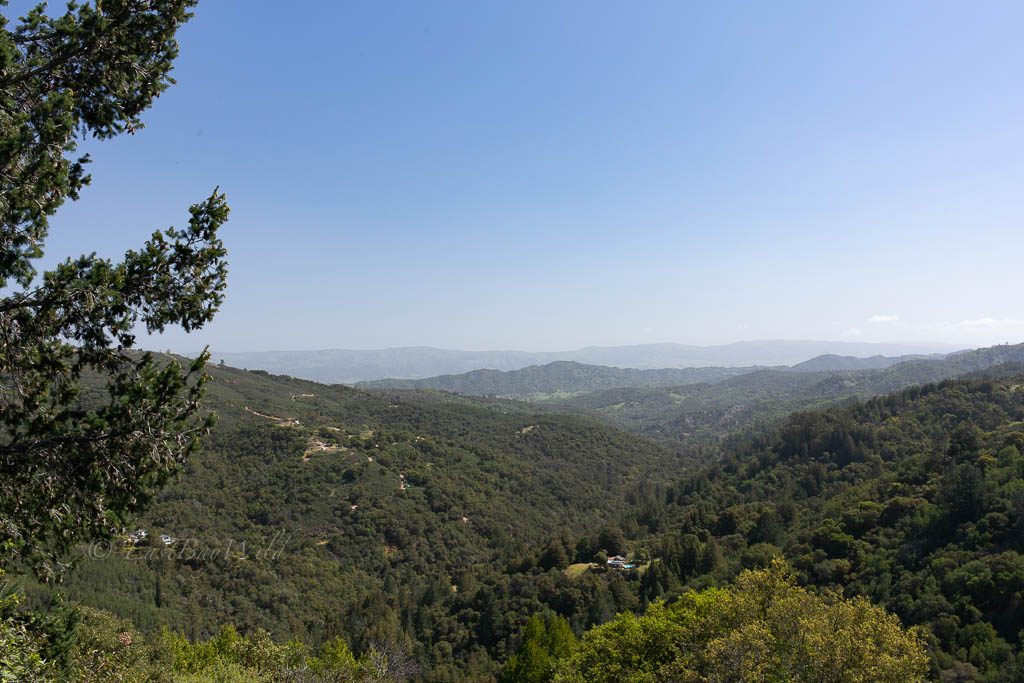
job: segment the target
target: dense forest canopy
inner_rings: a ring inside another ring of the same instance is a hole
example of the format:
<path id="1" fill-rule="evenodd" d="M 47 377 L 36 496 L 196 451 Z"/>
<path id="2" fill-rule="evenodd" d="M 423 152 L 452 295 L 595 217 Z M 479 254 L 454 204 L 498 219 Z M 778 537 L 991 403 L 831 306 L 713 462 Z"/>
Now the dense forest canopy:
<path id="1" fill-rule="evenodd" d="M 249 634 L 264 628 L 278 644 L 297 637 L 313 654 L 326 643 L 343 642 L 355 660 L 381 650 L 417 669 L 420 680 L 481 680 L 523 667 L 526 637 L 557 617 L 575 638 L 615 650 L 616 628 L 586 635 L 619 613 L 643 614 L 659 601 L 691 600 L 688 593 L 726 585 L 741 571 L 787 557 L 798 582 L 830 605 L 834 595 L 863 596 L 918 630 L 930 679 L 1012 681 L 1019 674 L 1024 523 L 1020 483 L 1024 478 L 1024 381 L 1015 377 L 944 382 L 830 410 L 794 414 L 772 428 L 757 427 L 724 440 L 706 465 L 589 420 L 510 409 L 508 403 L 380 394 L 225 368 L 211 368 L 210 402 L 224 415 L 205 448 L 137 523 L 150 537 L 134 545 L 122 540 L 80 562 L 61 590 L 79 602 L 113 611 L 150 635 L 168 627 L 199 643 L 215 638 L 227 622 Z M 538 680 L 570 675 L 576 645 L 540 657 Z M 23 584 L 32 604 L 48 605 L 49 589 Z M 630 557 L 633 570 L 603 570 L 609 556 Z M 156 535 L 174 536 L 176 546 L 164 547 Z"/>
<path id="2" fill-rule="evenodd" d="M 598 576 L 575 583 L 558 572 L 577 551 L 565 541 L 611 524 L 620 514 L 627 490 L 643 481 L 672 481 L 682 466 L 678 453 L 585 418 L 507 410 L 505 403 L 479 404 L 380 394 L 212 366 L 207 403 L 221 418 L 202 450 L 133 525 L 147 530 L 148 538 L 134 545 L 118 538 L 108 547 L 82 548 L 82 561 L 65 579 L 62 590 L 87 605 L 113 611 L 151 633 L 164 625 L 199 640 L 213 637 L 226 622 L 247 632 L 262 627 L 279 641 L 297 637 L 313 645 L 341 636 L 359 654 L 382 642 L 401 649 L 441 680 L 459 670 L 489 672 L 504 656 L 527 617 L 554 600 L 578 604 L 571 615 L 578 628 L 601 622 L 623 608 Z M 48 591 L 31 587 L 28 594 L 41 605 L 48 602 Z M 175 545 L 163 547 L 159 535 L 174 537 Z"/>
<path id="3" fill-rule="evenodd" d="M 15 21 L 0 0 L 0 250 L 0 681 L 522 682 L 919 681 L 1024 681 L 1024 343 L 933 357 L 818 357 L 791 367 L 700 367 L 638 370 L 570 362 L 560 354 L 461 354 L 428 348 L 350 353 L 349 371 L 361 373 L 382 358 L 458 367 L 484 356 L 518 369 L 377 382 L 357 389 L 246 370 L 140 349 L 137 335 L 201 329 L 220 311 L 226 288 L 227 254 L 219 232 L 229 213 L 219 189 L 189 208 L 185 227 L 161 230 L 117 261 L 86 254 L 38 272 L 54 214 L 90 184 L 82 143 L 139 131 L 145 111 L 172 84 L 178 32 L 190 18 L 194 0 L 108 0 L 31 8 Z M 589 360 L 725 357 L 751 353 L 743 344 L 704 348 L 658 344 L 579 350 Z M 774 357 L 817 343 L 765 342 Z M 527 358 L 557 361 L 524 368 Z"/>
<path id="4" fill-rule="evenodd" d="M 804 582 L 867 597 L 897 614 L 905 623 L 926 626 L 934 671 L 951 680 L 1017 681 L 1021 674 L 1022 590 L 1024 586 L 1024 462 L 1024 382 L 1017 376 L 998 380 L 951 381 L 908 390 L 843 409 L 795 414 L 777 427 L 732 437 L 721 449 L 721 458 L 704 470 L 665 489 L 644 486 L 637 492 L 636 533 L 659 559 L 649 577 L 659 577 L 650 597 L 717 583 L 737 568 L 779 555 L 788 557 Z M 720 563 L 700 565 L 711 543 Z"/>

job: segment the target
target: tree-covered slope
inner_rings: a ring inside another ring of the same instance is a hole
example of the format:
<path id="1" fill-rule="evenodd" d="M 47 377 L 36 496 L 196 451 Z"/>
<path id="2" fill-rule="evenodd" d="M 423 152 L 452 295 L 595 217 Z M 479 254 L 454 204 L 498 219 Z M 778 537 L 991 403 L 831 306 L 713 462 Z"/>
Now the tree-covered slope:
<path id="1" fill-rule="evenodd" d="M 62 589 L 70 599 L 126 616 L 148 632 L 163 624 L 196 638 L 208 637 L 228 622 L 245 631 L 262 626 L 280 640 L 296 637 L 314 645 L 340 635 L 359 652 L 382 642 L 403 650 L 436 680 L 447 680 L 455 670 L 490 671 L 527 615 L 542 608 L 545 599 L 530 572 L 552 535 L 585 533 L 620 515 L 626 490 L 644 480 L 664 481 L 680 474 L 679 456 L 665 448 L 585 418 L 512 412 L 504 405 L 361 391 L 213 366 L 208 404 L 222 416 L 203 448 L 133 526 L 147 530 L 147 538 L 128 550 L 124 538 L 109 548 L 83 548 L 79 566 L 70 572 Z M 580 623 L 593 623 L 612 614 L 606 609 Z M 38 586 L 29 592 L 38 601 L 47 599 Z M 175 539 L 164 547 L 160 534 Z"/>
<path id="2" fill-rule="evenodd" d="M 549 401 L 544 405 L 573 412 L 586 412 L 647 437 L 672 442 L 693 442 L 697 440 L 715 440 L 732 431 L 758 423 L 779 419 L 795 410 L 822 407 L 855 397 L 864 398 L 1006 365 L 1024 363 L 1024 344 L 998 346 L 951 354 L 943 359 L 913 359 L 881 369 L 838 371 L 795 372 L 789 369 L 763 369 L 711 384 L 692 384 L 688 386 L 614 389 Z"/>
<path id="3" fill-rule="evenodd" d="M 718 458 L 705 467 L 637 437 L 576 416 L 532 413 L 521 404 L 415 392 L 370 392 L 224 368 L 212 368 L 211 402 L 223 416 L 204 448 L 138 523 L 150 536 L 134 548 L 90 549 L 63 589 L 69 598 L 125 616 L 150 633 L 162 623 L 200 640 L 229 622 L 246 632 L 262 626 L 280 641 L 296 637 L 314 646 L 341 636 L 359 657 L 382 648 L 417 666 L 420 680 L 489 680 L 522 644 L 519 635 L 531 616 L 554 612 L 579 634 L 623 612 L 642 611 L 653 600 L 730 581 L 741 568 L 762 565 L 779 553 L 787 557 L 805 583 L 866 596 L 910 624 L 926 628 L 934 676 L 1010 682 L 1019 672 L 1024 523 L 1024 379 L 969 380 L 927 386 L 845 407 L 796 414 L 770 427 L 753 428 L 710 449 Z M 622 553 L 639 566 L 622 572 L 587 569 L 594 558 Z M 29 587 L 37 605 L 47 591 Z M 177 539 L 164 548 L 159 533 Z"/>
<path id="4" fill-rule="evenodd" d="M 864 596 L 895 612 L 905 623 L 927 628 L 935 674 L 945 680 L 1018 681 L 1024 673 L 1021 642 L 1024 625 L 1024 392 L 1024 377 L 994 380 L 953 381 L 911 389 L 846 408 L 795 414 L 774 429 L 756 431 L 726 443 L 721 461 L 665 490 L 645 486 L 638 492 L 632 531 L 658 560 L 645 577 L 646 599 L 678 591 L 682 585 L 701 586 L 728 578 L 739 566 L 759 564 L 778 552 L 787 556 L 807 583 Z"/>
<path id="5" fill-rule="evenodd" d="M 575 394 L 622 387 L 661 387 L 714 382 L 748 373 L 756 369 L 752 367 L 741 368 L 709 367 L 694 368 L 638 369 L 588 365 L 570 361 L 558 361 L 544 365 L 536 365 L 517 370 L 507 371 L 483 369 L 456 375 L 449 375 L 413 380 L 386 379 L 359 383 L 357 387 L 371 389 L 433 389 L 474 396 L 493 396 L 526 399 L 548 398 L 562 394 Z"/>
<path id="6" fill-rule="evenodd" d="M 907 361 L 930 358 L 929 356 L 921 355 L 888 356 L 878 355 L 867 357 L 843 356 L 834 354 L 825 354 L 791 366 L 790 370 L 802 372 L 841 371 L 872 369 L 882 369 Z M 945 357 L 942 353 L 930 356 L 931 359 L 939 360 Z"/>

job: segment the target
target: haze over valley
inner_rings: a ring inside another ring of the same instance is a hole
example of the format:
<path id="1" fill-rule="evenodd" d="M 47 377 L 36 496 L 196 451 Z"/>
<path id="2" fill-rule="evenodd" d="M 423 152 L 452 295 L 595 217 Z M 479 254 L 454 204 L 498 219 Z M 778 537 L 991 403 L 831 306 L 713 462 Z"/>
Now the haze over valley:
<path id="1" fill-rule="evenodd" d="M 1024 119 L 1024 3 L 608 2 L 277 3 L 266 0 L 0 0 L 0 682 L 27 683 L 1022 683 L 1024 672 Z"/>
<path id="2" fill-rule="evenodd" d="M 671 343 L 608 347 L 588 347 L 570 351 L 540 352 L 506 351 L 465 351 L 424 347 L 395 348 L 371 350 L 269 351 L 237 352 L 213 350 L 215 357 L 237 367 L 263 370 L 324 382 L 352 383 L 380 379 L 415 379 L 487 369 L 504 371 L 561 361 L 626 368 L 645 369 L 795 365 L 825 354 L 858 357 L 920 355 L 951 352 L 965 347 L 947 343 L 871 343 L 786 340 L 743 341 L 717 346 L 699 346 Z"/>

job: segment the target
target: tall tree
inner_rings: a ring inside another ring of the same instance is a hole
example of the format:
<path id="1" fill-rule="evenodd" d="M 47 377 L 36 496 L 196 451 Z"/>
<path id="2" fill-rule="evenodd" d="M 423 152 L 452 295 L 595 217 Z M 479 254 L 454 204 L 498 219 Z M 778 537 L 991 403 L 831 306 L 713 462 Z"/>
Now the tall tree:
<path id="1" fill-rule="evenodd" d="M 76 542 L 108 536 L 122 526 L 125 513 L 136 511 L 187 456 L 212 421 L 200 409 L 206 354 L 184 365 L 135 351 L 137 331 L 159 332 L 174 324 L 190 332 L 211 320 L 222 302 L 226 278 L 226 251 L 217 233 L 229 214 L 224 195 L 217 191 L 191 208 L 187 227 L 155 232 L 141 249 L 129 251 L 119 263 L 92 255 L 66 259 L 51 271 L 39 274 L 33 264 L 42 255 L 51 215 L 88 185 L 88 155 L 75 155 L 82 138 L 107 139 L 142 128 L 141 115 L 174 80 L 169 76 L 178 51 L 176 32 L 190 17 L 195 0 L 97 0 L 93 3 L 69 2 L 63 14 L 50 15 L 43 3 L 15 22 L 0 13 L 0 564 L 18 555 L 46 577 L 60 571 L 60 557 Z"/>

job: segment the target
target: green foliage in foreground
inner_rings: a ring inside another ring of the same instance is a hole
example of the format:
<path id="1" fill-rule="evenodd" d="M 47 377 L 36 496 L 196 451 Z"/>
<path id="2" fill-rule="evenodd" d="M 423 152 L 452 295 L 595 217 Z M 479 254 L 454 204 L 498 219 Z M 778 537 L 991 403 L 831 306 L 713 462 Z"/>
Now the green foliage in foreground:
<path id="1" fill-rule="evenodd" d="M 0 626 L 0 681 L 24 681 L 28 683 L 34 681 L 41 681 L 53 673 L 53 667 L 42 654 L 46 644 L 44 635 L 32 627 L 30 619 L 20 618 L 16 611 L 19 605 L 19 596 L 0 585 Z"/>
<path id="2" fill-rule="evenodd" d="M 226 251 L 217 231 L 229 217 L 225 196 L 216 191 L 190 208 L 187 227 L 154 232 L 141 249 L 128 251 L 119 262 L 88 254 L 65 260 L 41 275 L 34 266 L 44 254 L 51 216 L 68 201 L 74 201 L 89 182 L 88 155 L 75 158 L 79 143 L 88 138 L 103 140 L 142 128 L 142 113 L 174 82 L 170 75 L 178 51 L 177 32 L 188 19 L 193 0 L 109 0 L 105 2 L 68 2 L 64 12 L 51 13 L 43 2 L 14 21 L 6 1 L 0 1 L 0 567 L 24 562 L 49 579 L 60 575 L 66 555 L 76 542 L 107 538 L 139 510 L 195 448 L 212 421 L 200 409 L 205 355 L 190 364 L 158 362 L 150 353 L 132 353 L 138 332 L 159 333 L 171 325 L 194 331 L 213 319 L 223 300 L 227 272 Z M 102 387 L 87 381 L 102 377 Z"/>
<path id="3" fill-rule="evenodd" d="M 786 566 L 778 560 L 768 568 L 743 572 L 732 586 L 685 594 L 673 604 L 654 603 L 642 617 L 626 613 L 586 634 L 581 645 L 554 679 L 566 683 L 600 683 L 627 680 L 637 683 L 664 681 L 692 682 L 719 681 L 830 681 L 836 683 L 911 683 L 925 680 L 929 666 L 923 639 L 918 632 L 905 630 L 896 617 L 860 598 L 828 600 L 798 586 Z"/>
<path id="4" fill-rule="evenodd" d="M 597 683 L 627 680 L 639 682 L 772 681 L 855 683 L 912 683 L 925 680 L 929 665 L 923 637 L 918 631 L 904 629 L 897 618 L 861 598 L 850 600 L 822 597 L 796 585 L 788 566 L 778 560 L 768 568 L 743 572 L 732 586 L 687 593 L 671 605 L 655 602 L 642 617 L 625 613 L 589 632 L 578 642 L 565 619 L 553 615 L 529 619 L 519 648 L 505 665 L 499 680 L 509 683 Z M 0 620 L 0 680 L 38 681 L 58 679 L 101 682 L 332 682 L 379 682 L 417 679 L 419 672 L 402 648 L 394 643 L 378 643 L 357 659 L 341 638 L 332 639 L 314 651 L 297 640 L 277 643 L 263 629 L 245 637 L 227 625 L 211 638 L 196 643 L 166 629 L 146 637 L 129 622 L 102 611 L 82 607 L 64 665 L 47 658 L 47 637 L 9 614 Z"/>
<path id="5" fill-rule="evenodd" d="M 76 617 L 63 633 L 42 627 L 37 615 L 16 612 L 16 598 L 8 592 L 0 601 L 0 681 L 26 683 L 61 680 L 120 683 L 184 683 L 214 681 L 225 683 L 363 683 L 406 680 L 417 672 L 403 650 L 392 643 L 380 642 L 357 659 L 342 638 L 333 639 L 314 650 L 297 640 L 276 643 L 266 631 L 258 630 L 249 635 L 240 635 L 233 626 L 223 626 L 215 636 L 197 643 L 166 629 L 150 636 L 140 633 L 131 622 L 102 611 L 84 607 L 74 611 Z"/>
<path id="6" fill-rule="evenodd" d="M 503 683 L 541 683 L 552 680 L 560 660 L 567 658 L 578 648 L 578 642 L 566 620 L 554 614 L 546 617 L 534 616 L 529 620 L 524 631 L 521 645 L 505 664 L 499 679 Z"/>

